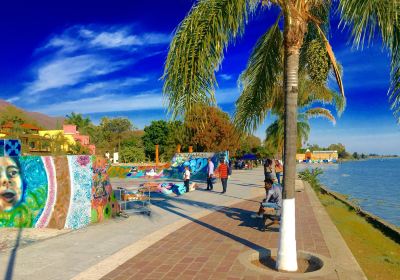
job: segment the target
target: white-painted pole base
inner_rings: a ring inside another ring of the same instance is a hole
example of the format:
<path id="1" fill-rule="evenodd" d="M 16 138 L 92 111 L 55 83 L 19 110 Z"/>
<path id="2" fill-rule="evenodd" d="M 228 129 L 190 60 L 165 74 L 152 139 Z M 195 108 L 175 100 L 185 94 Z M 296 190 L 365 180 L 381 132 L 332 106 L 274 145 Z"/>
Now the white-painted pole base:
<path id="1" fill-rule="evenodd" d="M 296 237 L 295 224 L 295 198 L 289 199 L 283 199 L 280 230 L 280 239 L 279 243 L 277 259 L 276 268 L 283 271 L 297 271 L 298 267 L 297 262 Z"/>

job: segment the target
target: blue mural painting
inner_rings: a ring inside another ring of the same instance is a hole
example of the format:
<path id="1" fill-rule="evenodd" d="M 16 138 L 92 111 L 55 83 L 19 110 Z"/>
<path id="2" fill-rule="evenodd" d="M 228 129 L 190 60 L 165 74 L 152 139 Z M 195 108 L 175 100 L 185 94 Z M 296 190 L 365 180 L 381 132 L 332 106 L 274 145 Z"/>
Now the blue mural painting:
<path id="1" fill-rule="evenodd" d="M 21 154 L 21 144 L 20 140 L 14 139 L 0 139 L 0 156 L 12 156 L 10 157 L 20 156 Z"/>
<path id="2" fill-rule="evenodd" d="M 199 180 L 204 181 L 207 177 L 207 161 L 210 157 L 216 169 L 217 168 L 221 159 L 227 161 L 229 157 L 228 151 L 224 152 L 212 153 L 179 153 L 174 156 L 171 162 L 170 168 L 164 170 L 165 177 L 172 178 L 181 179 L 184 171 L 185 166 L 189 166 L 191 174 L 191 180 Z"/>

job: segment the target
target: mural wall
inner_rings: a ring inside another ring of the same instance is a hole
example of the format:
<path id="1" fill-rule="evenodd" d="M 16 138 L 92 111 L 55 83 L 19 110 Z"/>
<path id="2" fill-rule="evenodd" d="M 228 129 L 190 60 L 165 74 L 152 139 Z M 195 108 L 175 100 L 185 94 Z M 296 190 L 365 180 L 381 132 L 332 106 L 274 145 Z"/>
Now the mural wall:
<path id="1" fill-rule="evenodd" d="M 0 156 L 19 156 L 21 153 L 21 144 L 20 140 L 10 139 L 0 139 Z"/>
<path id="2" fill-rule="evenodd" d="M 210 153 L 179 153 L 175 154 L 171 161 L 171 163 L 158 166 L 120 166 L 110 166 L 106 173 L 110 176 L 108 177 L 129 178 L 147 178 L 151 179 L 166 178 L 182 179 L 182 175 L 184 171 L 185 166 L 189 166 L 191 173 L 191 179 L 205 181 L 207 172 L 207 162 L 209 157 L 211 157 L 215 168 L 218 166 L 220 159 L 228 159 L 228 152 Z"/>
<path id="3" fill-rule="evenodd" d="M 59 229 L 64 228 L 76 229 L 86 226 L 91 222 L 96 222 L 104 220 L 112 215 L 112 209 L 118 209 L 113 203 L 111 187 L 107 177 L 105 162 L 92 156 L 64 156 L 56 157 L 42 156 L 44 157 L 34 156 L 8 157 L 0 157 L 0 227 L 34 227 L 41 228 L 46 227 Z"/>
<path id="4" fill-rule="evenodd" d="M 110 177 L 127 178 L 150 178 L 154 179 L 166 177 L 163 173 L 164 169 L 165 169 L 169 168 L 170 164 L 162 164 L 164 165 L 154 166 L 143 165 L 129 166 L 110 166 L 107 172 Z"/>
<path id="5" fill-rule="evenodd" d="M 171 162 L 171 167 L 163 172 L 167 178 L 172 178 L 181 179 L 184 171 L 185 166 L 189 166 L 191 173 L 191 180 L 198 180 L 205 181 L 207 177 L 207 164 L 208 158 L 211 158 L 215 168 L 217 168 L 221 159 L 227 160 L 229 157 L 227 150 L 226 152 L 212 153 L 179 153 L 174 156 Z"/>
<path id="6" fill-rule="evenodd" d="M 92 191 L 91 214 L 91 221 L 95 223 L 96 222 L 100 222 L 111 217 L 116 215 L 120 210 L 119 206 L 114 195 L 107 171 L 107 163 L 106 159 L 97 157 L 93 163 L 93 178 Z"/>

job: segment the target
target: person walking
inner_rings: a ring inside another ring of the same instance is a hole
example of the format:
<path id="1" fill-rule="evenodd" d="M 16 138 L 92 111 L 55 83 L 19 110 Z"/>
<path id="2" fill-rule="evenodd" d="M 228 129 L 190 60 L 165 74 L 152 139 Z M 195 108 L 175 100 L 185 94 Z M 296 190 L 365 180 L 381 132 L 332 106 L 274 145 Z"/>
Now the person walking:
<path id="1" fill-rule="evenodd" d="M 214 175 L 214 164 L 211 159 L 212 158 L 208 158 L 207 171 L 207 190 L 213 190 L 213 182 L 212 182 Z"/>
<path id="2" fill-rule="evenodd" d="M 221 162 L 220 163 L 217 169 L 220 177 L 223 189 L 222 193 L 225 193 L 227 189 L 228 173 L 229 168 L 228 166 L 223 159 L 219 161 Z"/>
<path id="3" fill-rule="evenodd" d="M 281 178 L 283 170 L 283 164 L 282 166 L 281 162 L 277 159 L 274 160 L 275 164 L 275 171 L 278 183 L 281 184 Z"/>
<path id="4" fill-rule="evenodd" d="M 184 179 L 184 185 L 186 189 L 186 193 L 190 192 L 189 191 L 190 175 L 189 166 L 185 166 L 184 177 L 183 175 Z"/>

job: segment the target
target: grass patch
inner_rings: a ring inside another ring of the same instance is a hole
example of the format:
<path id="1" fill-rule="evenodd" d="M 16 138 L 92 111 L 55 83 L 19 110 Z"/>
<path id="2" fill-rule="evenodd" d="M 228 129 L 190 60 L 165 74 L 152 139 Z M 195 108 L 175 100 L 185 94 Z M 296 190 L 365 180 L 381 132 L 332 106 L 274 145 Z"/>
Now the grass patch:
<path id="1" fill-rule="evenodd" d="M 307 180 L 316 192 L 321 202 L 324 206 L 330 217 L 338 229 L 368 278 L 380 280 L 389 279 L 399 279 L 400 271 L 400 245 L 386 236 L 379 230 L 374 227 L 364 218 L 360 216 L 352 209 L 347 205 L 328 194 L 323 193 L 317 177 L 322 171 L 311 171 L 307 170 L 299 174 L 302 179 Z"/>

